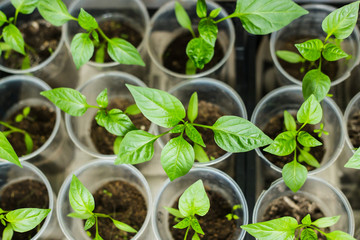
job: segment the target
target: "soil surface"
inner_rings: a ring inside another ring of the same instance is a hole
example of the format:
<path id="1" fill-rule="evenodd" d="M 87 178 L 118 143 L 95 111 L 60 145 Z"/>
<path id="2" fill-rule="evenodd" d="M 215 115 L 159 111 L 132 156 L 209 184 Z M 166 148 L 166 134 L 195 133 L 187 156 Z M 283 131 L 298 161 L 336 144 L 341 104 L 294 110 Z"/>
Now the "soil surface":
<path id="1" fill-rule="evenodd" d="M 182 34 L 171 42 L 166 49 L 162 58 L 164 67 L 174 72 L 182 74 L 186 74 L 186 64 L 189 58 L 186 54 L 186 48 L 189 41 L 193 38 L 191 33 L 187 32 Z M 214 55 L 212 60 L 207 64 L 205 66 L 202 70 L 197 69 L 197 73 L 206 71 L 210 69 L 216 65 L 224 57 L 224 53 L 222 48 L 218 41 L 216 41 Z"/>
<path id="2" fill-rule="evenodd" d="M 137 188 L 131 184 L 117 179 L 116 181 L 112 181 L 105 184 L 94 193 L 95 205 L 94 213 L 101 213 L 110 215 L 112 218 L 125 223 L 137 230 L 139 230 L 146 218 L 147 210 L 146 202 L 143 196 Z M 99 218 L 99 235 L 105 240 L 124 240 L 131 239 L 136 234 L 125 232 L 116 228 L 110 219 L 106 218 Z M 91 236 L 95 236 L 95 226 L 88 230 L 91 232 Z"/>
<path id="3" fill-rule="evenodd" d="M 351 141 L 351 142 L 355 148 L 359 148 L 360 146 L 360 112 L 356 112 L 350 117 L 347 123 L 349 137 Z"/>
<path id="4" fill-rule="evenodd" d="M 114 153 L 113 146 L 116 136 L 108 132 L 105 128 L 98 125 L 94 117 L 91 124 L 90 135 L 91 139 L 95 146 L 98 151 L 102 154 L 110 155 Z M 147 131 L 150 129 L 151 122 L 140 113 L 140 114 L 129 116 L 129 117 L 137 129 Z M 125 111 L 126 108 L 134 103 L 125 98 L 114 98 L 116 99 L 111 99 L 108 106 L 108 110 L 116 108 Z"/>
<path id="5" fill-rule="evenodd" d="M 29 133 L 33 141 L 33 152 L 39 148 L 47 141 L 51 134 L 54 128 L 56 119 L 56 114 L 54 110 L 46 106 L 30 106 L 30 111 L 29 115 L 20 122 L 18 123 L 14 121 L 17 115 L 22 113 L 23 108 L 20 109 L 13 114 L 6 122 L 12 126 L 24 130 Z M 22 156 L 26 155 L 26 147 L 24 139 L 24 135 L 21 133 L 13 133 L 9 135 L 8 134 L 7 138 L 13 147 L 15 151 L 18 156 Z M 8 130 L 6 127 L 4 130 Z"/>
<path id="6" fill-rule="evenodd" d="M 294 217 L 300 223 L 305 216 L 309 214 L 311 215 L 311 220 L 314 221 L 325 216 L 317 204 L 311 201 L 303 196 L 299 195 L 292 195 L 290 196 L 284 196 L 274 200 L 269 205 L 265 212 L 263 217 L 261 221 L 267 221 L 287 216 Z M 322 234 L 318 233 L 319 240 L 327 240 Z M 326 232 L 329 232 L 329 229 L 321 229 Z"/>
<path id="7" fill-rule="evenodd" d="M 29 55 L 30 63 L 31 67 L 38 65 L 43 62 L 51 56 L 55 51 L 60 41 L 61 37 L 61 27 L 57 27 L 52 25 L 46 21 L 42 19 L 30 21 L 25 22 L 18 26 L 19 29 L 23 36 L 25 42 L 28 47 L 25 47 L 25 52 Z M 18 69 L 22 69 L 22 67 L 24 56 L 21 54 L 11 50 L 9 58 L 5 58 L 8 54 L 4 51 L 1 55 L 3 65 L 9 68 Z"/>
<path id="8" fill-rule="evenodd" d="M 262 131 L 272 139 L 274 139 L 281 133 L 285 130 L 283 113 L 272 118 Z M 294 160 L 294 155 L 293 153 L 289 155 L 280 157 L 280 156 L 273 155 L 264 151 L 262 151 L 265 157 L 271 162 L 280 168 L 284 168 L 284 165 Z M 310 153 L 317 159 L 319 163 L 321 163 L 326 150 L 323 144 L 320 146 L 311 148 Z M 303 129 L 303 131 L 306 131 L 319 141 L 323 143 L 323 140 L 314 132 L 315 126 L 307 124 Z M 315 168 L 309 165 L 304 162 L 300 163 L 305 166 L 308 171 L 314 170 Z M 297 129 L 299 129 L 302 124 L 297 123 Z M 296 119 L 296 115 L 292 116 Z M 298 142 L 298 146 L 302 146 L 299 144 Z"/>
<path id="9" fill-rule="evenodd" d="M 210 190 L 206 188 L 207 194 L 210 200 L 210 209 L 208 213 L 204 216 L 196 216 L 205 235 L 199 235 L 200 239 L 209 240 L 228 240 L 232 239 L 241 231 L 240 228 L 236 228 L 236 224 L 234 220 L 230 221 L 227 220 L 226 215 L 232 211 L 232 207 L 226 199 L 219 193 L 215 191 Z M 172 227 L 177 224 L 174 216 L 170 214 L 169 217 L 169 228 L 174 239 L 175 240 L 184 240 L 186 229 L 177 229 Z M 188 235 L 188 239 L 192 239 L 191 238 L 195 232 L 191 229 Z M 178 199 L 172 207 L 178 209 Z M 234 212 L 240 217 L 241 217 L 238 211 Z"/>
<path id="10" fill-rule="evenodd" d="M 4 188 L 0 193 L 0 208 L 7 211 L 13 210 L 21 208 L 36 208 L 47 209 L 49 206 L 49 200 L 46 187 L 44 184 L 38 181 L 29 179 L 27 180 L 19 181 Z M 18 240 L 31 239 L 40 230 L 42 223 L 39 226 L 32 230 L 24 233 L 14 233 L 13 240 Z M 3 228 L 2 224 L 0 224 L 0 233 L 2 237 Z"/>

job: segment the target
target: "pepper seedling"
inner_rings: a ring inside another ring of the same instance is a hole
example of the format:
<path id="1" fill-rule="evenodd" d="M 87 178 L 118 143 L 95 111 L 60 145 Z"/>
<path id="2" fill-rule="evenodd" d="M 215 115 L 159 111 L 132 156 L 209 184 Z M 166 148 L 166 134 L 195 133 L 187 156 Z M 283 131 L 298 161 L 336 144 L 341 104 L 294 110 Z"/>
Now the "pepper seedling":
<path id="1" fill-rule="evenodd" d="M 50 209 L 26 208 L 22 208 L 10 211 L 6 211 L 0 208 L 0 220 L 1 224 L 5 227 L 2 236 L 2 240 L 11 240 L 13 236 L 14 232 L 24 233 L 33 229 L 43 221 L 51 211 Z"/>
<path id="2" fill-rule="evenodd" d="M 187 115 L 188 121 L 185 120 L 186 114 L 184 106 L 177 98 L 166 92 L 156 89 L 127 85 L 138 107 L 144 116 L 153 123 L 165 128 L 171 129 L 161 134 L 156 135 L 140 130 L 131 131 L 126 134 L 120 145 L 119 153 L 114 164 L 136 164 L 148 161 L 152 159 L 154 152 L 154 142 L 159 138 L 167 134 L 175 133 L 180 134 L 178 137 L 173 138 L 166 144 L 161 153 L 161 164 L 171 181 L 186 174 L 191 168 L 195 159 L 195 154 L 193 146 L 184 139 L 184 133 L 196 144 L 200 146 L 205 147 L 203 140 L 196 127 L 211 129 L 214 133 L 214 139 L 217 145 L 224 150 L 230 152 L 245 152 L 272 143 L 272 140 L 254 125 L 250 122 L 240 117 L 234 116 L 224 116 L 220 118 L 211 126 L 194 123 L 198 113 L 198 109 L 197 100 L 191 101 L 187 111 Z M 196 96 L 195 92 L 192 96 Z"/>
<path id="3" fill-rule="evenodd" d="M 175 2 L 175 12 L 178 23 L 183 27 L 187 29 L 191 32 L 193 39 L 187 44 L 186 53 L 189 58 L 186 65 L 186 74 L 195 74 L 197 69 L 203 69 L 205 65 L 210 62 L 213 57 L 215 44 L 218 36 L 218 24 L 226 19 L 235 18 L 239 18 L 245 30 L 252 34 L 264 35 L 278 30 L 287 25 L 292 21 L 308 12 L 290 0 L 279 0 L 275 1 L 269 0 L 237 0 L 236 8 L 234 12 L 228 16 L 217 20 L 222 8 L 213 9 L 208 15 L 206 0 L 197 0 L 196 10 L 197 16 L 201 19 L 197 27 L 199 35 L 197 37 L 193 29 L 191 21 L 186 11 L 179 2 Z"/>
<path id="4" fill-rule="evenodd" d="M 87 33 L 77 33 L 71 41 L 70 50 L 76 67 L 79 68 L 91 59 L 94 54 L 95 45 L 99 46 L 98 51 L 95 55 L 97 60 L 101 62 L 101 58 L 104 54 L 106 43 L 107 45 L 107 52 L 112 60 L 121 64 L 135 65 L 146 66 L 136 48 L 130 43 L 124 39 L 120 38 L 111 38 L 107 37 L 98 24 L 95 18 L 83 9 L 81 8 L 78 18 L 73 17 L 68 11 L 66 5 L 60 0 L 41 0 L 38 5 L 38 9 L 43 18 L 55 26 L 60 26 L 72 20 L 77 21 L 80 27 L 84 29 Z M 100 42 L 99 35 L 104 39 L 104 42 Z"/>
<path id="5" fill-rule="evenodd" d="M 190 229 L 193 229 L 195 233 L 194 234 L 191 239 L 194 240 L 201 240 L 198 234 L 205 235 L 195 215 L 204 216 L 207 214 L 210 208 L 210 201 L 206 193 L 202 180 L 198 180 L 185 190 L 183 194 L 180 196 L 178 206 L 179 209 L 176 209 L 168 207 L 164 207 L 167 211 L 178 219 L 182 219 L 180 222 L 173 226 L 174 228 L 181 229 L 186 229 L 184 240 L 186 240 Z"/>
<path id="6" fill-rule="evenodd" d="M 328 233 L 326 233 L 320 229 L 322 229 L 330 227 L 336 224 L 340 218 L 340 216 L 328 217 L 324 217 L 317 220 L 313 222 L 311 219 L 310 213 L 302 219 L 300 225 L 295 218 L 291 217 L 284 217 L 264 222 L 252 224 L 244 225 L 240 227 L 256 238 L 260 240 L 275 240 L 273 239 L 282 240 L 298 239 L 305 240 L 314 240 L 318 239 L 317 231 L 322 234 L 329 240 L 341 239 L 342 240 L 356 240 L 352 236 L 347 233 L 340 231 L 335 231 Z"/>
<path id="7" fill-rule="evenodd" d="M 297 114 L 297 121 L 303 125 L 298 130 L 297 128 L 295 120 L 289 112 L 285 111 L 284 114 L 284 120 L 286 131 L 282 132 L 276 137 L 271 145 L 264 149 L 265 151 L 278 156 L 286 156 L 294 152 L 294 157 L 293 161 L 285 165 L 282 170 L 282 175 L 285 183 L 293 192 L 297 192 L 302 187 L 306 180 L 308 171 L 307 168 L 298 162 L 305 162 L 309 165 L 317 168 L 320 166 L 319 162 L 308 152 L 309 148 L 322 145 L 323 144 L 307 132 L 301 130 L 308 124 L 317 124 L 322 120 L 323 112 L 320 104 L 316 99 L 314 95 L 311 95 L 301 106 Z"/>
<path id="8" fill-rule="evenodd" d="M 232 209 L 231 213 L 227 214 L 226 217 L 229 220 L 227 221 L 236 220 L 240 219 L 238 218 L 240 217 L 235 214 L 235 211 L 242 208 L 242 206 L 238 204 L 239 205 L 234 205 L 232 208 Z"/>
<path id="9" fill-rule="evenodd" d="M 353 31 L 357 22 L 360 1 L 356 1 L 337 9 L 328 15 L 322 22 L 322 29 L 327 35 L 324 40 L 317 39 L 313 39 L 295 45 L 300 54 L 284 50 L 276 51 L 276 54 L 279 58 L 291 63 L 302 63 L 303 66 L 306 60 L 310 62 L 310 67 L 302 80 L 302 88 L 304 99 L 306 99 L 313 94 L 319 102 L 328 94 L 331 84 L 330 78 L 322 72 L 322 64 L 325 60 L 330 62 L 333 61 L 337 61 L 344 58 L 348 59 L 352 57 L 341 48 L 341 42 L 348 37 Z M 305 71 L 304 67 L 299 70 Z"/>
<path id="10" fill-rule="evenodd" d="M 103 238 L 99 235 L 98 222 L 98 218 L 108 218 L 112 221 L 116 228 L 128 232 L 132 233 L 136 233 L 138 231 L 133 228 L 127 224 L 112 218 L 110 215 L 99 213 L 94 213 L 95 206 L 95 202 L 94 198 L 87 188 L 83 185 L 79 179 L 73 174 L 72 180 L 70 184 L 69 195 L 69 201 L 72 208 L 75 212 L 68 214 L 69 217 L 77 218 L 81 219 L 86 220 L 84 228 L 85 232 L 95 225 L 95 229 L 96 231 L 95 235 L 94 240 L 100 240 Z"/>

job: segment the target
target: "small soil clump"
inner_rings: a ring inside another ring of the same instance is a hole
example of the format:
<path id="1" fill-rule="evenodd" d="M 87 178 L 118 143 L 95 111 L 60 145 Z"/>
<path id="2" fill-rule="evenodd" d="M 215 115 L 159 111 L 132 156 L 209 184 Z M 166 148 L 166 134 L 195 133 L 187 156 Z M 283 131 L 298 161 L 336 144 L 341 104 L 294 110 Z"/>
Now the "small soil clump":
<path id="1" fill-rule="evenodd" d="M 360 146 L 360 112 L 356 112 L 356 113 L 352 115 L 349 119 L 347 124 L 349 137 L 353 146 L 356 148 L 359 148 Z"/>
<path id="2" fill-rule="evenodd" d="M 186 74 L 186 64 L 189 58 L 186 54 L 186 48 L 189 41 L 193 38 L 191 33 L 187 32 L 182 34 L 171 42 L 166 49 L 162 58 L 163 60 L 164 67 L 174 72 L 182 74 Z M 197 73 L 206 71 L 210 69 L 220 62 L 223 57 L 224 57 L 224 53 L 222 48 L 218 41 L 216 41 L 213 59 L 207 64 L 205 66 L 202 70 L 197 69 Z"/>
<path id="3" fill-rule="evenodd" d="M 131 184 L 120 180 L 112 181 L 105 184 L 94 193 L 95 205 L 94 213 L 101 213 L 109 215 L 114 219 L 125 223 L 137 230 L 141 228 L 145 220 L 147 212 L 146 202 L 143 196 L 137 188 Z M 99 235 L 105 240 L 125 240 L 132 239 L 135 233 L 130 233 L 117 229 L 110 219 L 106 218 L 99 218 Z M 88 230 L 91 232 L 91 236 L 95 236 L 95 226 Z"/>
<path id="4" fill-rule="evenodd" d="M 105 155 L 114 154 L 113 146 L 116 136 L 108 132 L 105 128 L 98 125 L 94 117 L 91 124 L 90 134 L 92 141 L 97 149 L 100 153 Z M 129 117 L 137 129 L 147 131 L 150 129 L 151 122 L 141 114 L 133 115 L 129 116 Z M 125 109 L 134 103 L 125 98 L 115 98 L 110 101 L 108 106 L 108 110 L 116 108 L 125 111 Z"/>
<path id="5" fill-rule="evenodd" d="M 15 210 L 21 208 L 36 208 L 47 209 L 49 206 L 49 200 L 46 186 L 42 183 L 38 181 L 29 179 L 27 180 L 19 181 L 7 186 L 0 193 L 0 208 L 6 211 Z M 39 226 L 30 231 L 24 233 L 20 233 L 14 232 L 12 240 L 19 240 L 30 239 L 37 234 L 41 227 L 42 223 Z M 0 233 L 1 237 L 4 229 L 3 225 L 0 223 Z"/>

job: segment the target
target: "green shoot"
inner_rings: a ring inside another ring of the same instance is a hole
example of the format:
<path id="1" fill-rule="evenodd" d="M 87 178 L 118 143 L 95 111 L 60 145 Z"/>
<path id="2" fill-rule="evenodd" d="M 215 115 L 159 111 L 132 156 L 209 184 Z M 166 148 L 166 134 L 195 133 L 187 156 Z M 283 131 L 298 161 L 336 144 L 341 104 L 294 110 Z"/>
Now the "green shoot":
<path id="1" fill-rule="evenodd" d="M 235 213 L 235 211 L 242 208 L 242 206 L 240 205 L 234 205 L 232 209 L 231 213 L 227 214 L 226 217 L 228 220 L 229 221 L 234 220 L 238 220 L 239 218 Z"/>

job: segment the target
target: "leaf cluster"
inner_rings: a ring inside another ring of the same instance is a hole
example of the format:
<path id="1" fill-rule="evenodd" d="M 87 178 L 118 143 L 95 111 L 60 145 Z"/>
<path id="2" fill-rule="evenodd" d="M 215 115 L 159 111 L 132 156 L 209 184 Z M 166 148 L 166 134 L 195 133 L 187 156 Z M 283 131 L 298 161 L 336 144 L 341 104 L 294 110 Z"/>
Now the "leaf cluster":
<path id="1" fill-rule="evenodd" d="M 235 211 L 242 208 L 242 206 L 238 204 L 239 205 L 234 205 L 232 208 L 232 209 L 231 213 L 227 214 L 226 217 L 228 220 L 229 221 L 234 220 L 238 220 L 239 218 L 239 216 L 235 214 Z"/>

